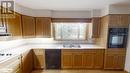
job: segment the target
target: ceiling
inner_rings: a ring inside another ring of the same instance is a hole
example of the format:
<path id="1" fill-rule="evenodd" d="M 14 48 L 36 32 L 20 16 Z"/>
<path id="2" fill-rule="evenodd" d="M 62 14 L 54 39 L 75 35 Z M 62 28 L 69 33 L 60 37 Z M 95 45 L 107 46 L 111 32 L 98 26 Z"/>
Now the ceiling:
<path id="1" fill-rule="evenodd" d="M 117 4 L 130 4 L 130 0 L 15 0 L 16 3 L 25 7 L 27 7 L 33 9 L 38 9 L 53 10 L 86 10 L 97 9 L 101 9 L 106 7 L 110 5 Z"/>

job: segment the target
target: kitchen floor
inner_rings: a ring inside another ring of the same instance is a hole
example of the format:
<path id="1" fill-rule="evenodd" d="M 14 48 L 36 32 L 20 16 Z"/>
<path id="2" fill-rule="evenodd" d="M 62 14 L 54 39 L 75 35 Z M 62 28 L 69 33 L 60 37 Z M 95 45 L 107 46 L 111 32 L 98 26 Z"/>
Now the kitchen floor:
<path id="1" fill-rule="evenodd" d="M 40 71 L 41 70 L 37 71 L 33 71 L 32 73 L 126 73 L 128 72 L 120 71 L 114 71 L 100 70 L 46 70 Z"/>

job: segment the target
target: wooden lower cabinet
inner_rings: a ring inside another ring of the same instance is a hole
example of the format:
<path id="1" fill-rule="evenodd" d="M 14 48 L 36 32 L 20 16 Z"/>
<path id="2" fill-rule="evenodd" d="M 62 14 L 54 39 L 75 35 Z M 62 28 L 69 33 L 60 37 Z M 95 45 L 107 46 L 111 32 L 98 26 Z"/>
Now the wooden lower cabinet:
<path id="1" fill-rule="evenodd" d="M 19 67 L 19 69 L 18 69 L 13 73 L 22 73 L 22 71 Z"/>
<path id="2" fill-rule="evenodd" d="M 34 69 L 44 69 L 45 67 L 45 50 L 41 49 L 33 49 L 33 55 L 34 65 Z"/>
<path id="3" fill-rule="evenodd" d="M 77 69 L 98 69 L 96 68 L 100 69 L 103 68 L 104 56 L 104 50 L 67 50 L 63 49 L 61 53 L 62 60 L 61 61 L 61 65 L 62 69 L 70 68 Z"/>
<path id="4" fill-rule="evenodd" d="M 106 49 L 105 56 L 104 69 L 124 69 L 125 61 L 125 49 L 108 49 L 107 51 Z"/>
<path id="5" fill-rule="evenodd" d="M 73 54 L 70 52 L 64 52 L 64 50 L 62 50 L 61 60 L 62 64 L 61 63 L 61 68 L 66 69 L 67 69 L 70 68 L 68 69 L 72 68 L 73 62 Z"/>
<path id="6" fill-rule="evenodd" d="M 73 68 L 83 68 L 83 52 L 80 52 L 76 51 L 78 52 L 73 52 Z"/>
<path id="7" fill-rule="evenodd" d="M 90 53 L 84 53 L 83 58 L 83 68 L 93 68 L 94 64 L 94 54 Z"/>
<path id="8" fill-rule="evenodd" d="M 22 54 L 22 73 L 31 73 L 33 69 L 33 57 L 32 53 L 33 55 L 32 50 L 30 50 L 26 51 L 26 52 Z"/>
<path id="9" fill-rule="evenodd" d="M 97 69 L 103 69 L 104 61 L 104 50 L 96 50 L 96 53 L 94 55 L 94 68 Z"/>

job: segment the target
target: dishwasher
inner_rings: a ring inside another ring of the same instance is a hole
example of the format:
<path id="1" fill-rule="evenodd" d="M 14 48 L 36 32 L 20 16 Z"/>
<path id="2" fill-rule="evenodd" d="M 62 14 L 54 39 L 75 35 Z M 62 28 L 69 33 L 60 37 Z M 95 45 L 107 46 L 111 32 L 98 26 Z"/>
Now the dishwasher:
<path id="1" fill-rule="evenodd" d="M 46 49 L 45 52 L 45 59 L 46 65 L 46 69 L 61 69 L 61 50 L 59 49 Z"/>

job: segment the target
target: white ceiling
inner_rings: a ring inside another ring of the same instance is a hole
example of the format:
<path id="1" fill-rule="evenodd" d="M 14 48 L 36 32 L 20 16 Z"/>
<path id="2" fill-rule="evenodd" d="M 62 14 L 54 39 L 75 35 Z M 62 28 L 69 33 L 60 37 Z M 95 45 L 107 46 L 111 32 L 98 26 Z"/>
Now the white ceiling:
<path id="1" fill-rule="evenodd" d="M 117 4 L 115 5 L 122 4 L 130 4 L 130 0 L 15 0 L 16 3 L 25 7 L 31 8 L 34 9 L 38 9 L 53 10 L 86 10 L 97 9 L 101 9 L 106 7 L 110 5 Z"/>

